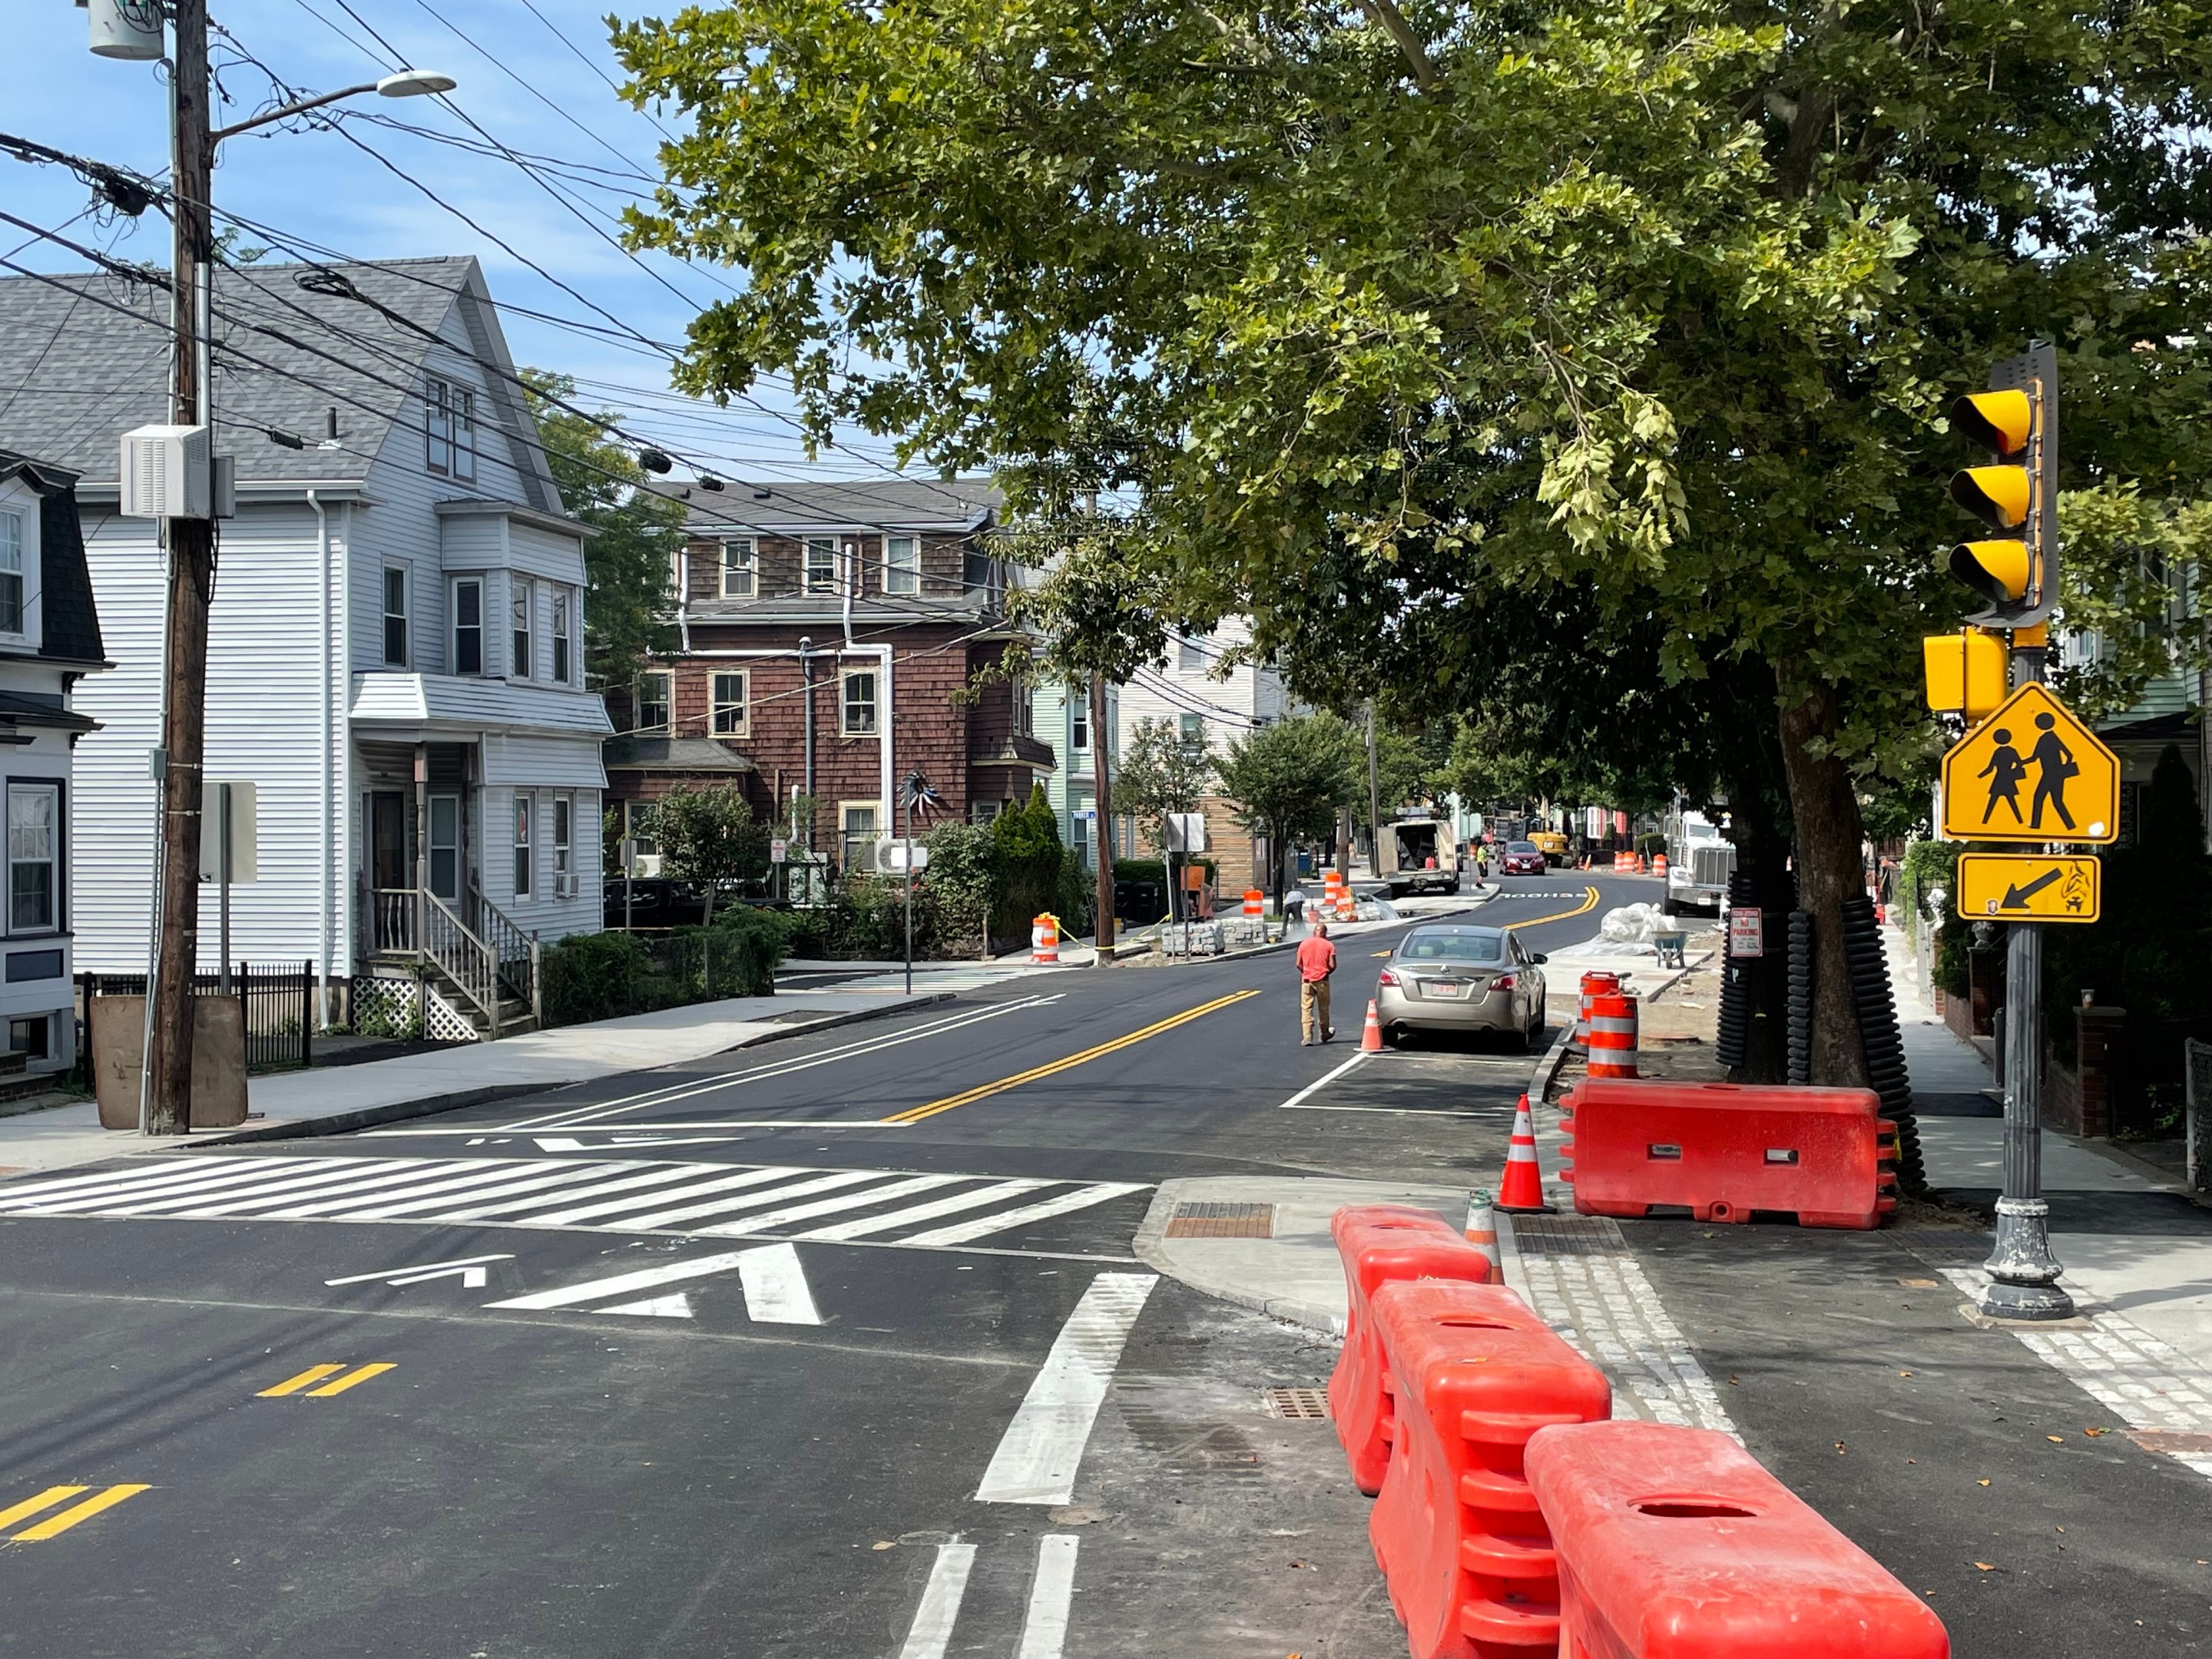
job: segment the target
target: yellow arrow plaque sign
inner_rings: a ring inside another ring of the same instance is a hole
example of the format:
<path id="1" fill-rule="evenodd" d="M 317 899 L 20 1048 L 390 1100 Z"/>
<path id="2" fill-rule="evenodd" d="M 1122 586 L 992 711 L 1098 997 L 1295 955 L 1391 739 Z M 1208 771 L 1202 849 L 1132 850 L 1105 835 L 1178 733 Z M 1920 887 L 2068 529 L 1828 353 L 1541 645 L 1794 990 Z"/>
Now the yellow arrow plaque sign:
<path id="1" fill-rule="evenodd" d="M 2040 683 L 2024 684 L 1946 755 L 1942 766 L 1944 837 L 1961 841 L 2108 843 L 2117 839 L 2120 768 L 2118 757 Z"/>
<path id="2" fill-rule="evenodd" d="M 1966 920 L 2088 923 L 2100 919 L 2101 899 L 2100 866 L 2099 860 L 2088 856 L 1965 854 L 1959 860 L 1957 914 Z"/>

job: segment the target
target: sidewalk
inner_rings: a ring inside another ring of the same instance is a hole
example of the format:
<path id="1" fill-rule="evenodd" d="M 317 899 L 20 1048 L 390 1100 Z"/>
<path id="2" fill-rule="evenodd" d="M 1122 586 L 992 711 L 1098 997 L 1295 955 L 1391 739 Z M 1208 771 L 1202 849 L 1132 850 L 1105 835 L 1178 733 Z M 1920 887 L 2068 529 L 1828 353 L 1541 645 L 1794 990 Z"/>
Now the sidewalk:
<path id="1" fill-rule="evenodd" d="M 763 997 L 728 999 L 349 1066 L 267 1074 L 249 1080 L 249 1122 L 240 1128 L 198 1132 L 183 1139 L 101 1129 L 95 1104 L 88 1102 L 0 1120 L 0 1176 L 60 1169 L 118 1156 L 173 1152 L 183 1147 L 335 1133 L 632 1072 L 689 1062 L 731 1049 L 878 1017 L 945 1000 L 953 988 L 919 977 L 915 995 L 868 981 Z"/>

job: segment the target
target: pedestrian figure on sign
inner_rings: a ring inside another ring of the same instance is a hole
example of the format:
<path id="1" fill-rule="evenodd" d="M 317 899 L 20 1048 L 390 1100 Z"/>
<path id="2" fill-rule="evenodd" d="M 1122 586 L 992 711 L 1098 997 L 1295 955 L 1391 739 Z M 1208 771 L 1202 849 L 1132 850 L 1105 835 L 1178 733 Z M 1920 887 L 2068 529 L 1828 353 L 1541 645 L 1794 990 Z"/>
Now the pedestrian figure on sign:
<path id="1" fill-rule="evenodd" d="M 1338 966 L 1335 948 L 1328 940 L 1327 921 L 1316 916 L 1309 937 L 1300 943 L 1295 956 L 1300 979 L 1300 1006 L 1302 1047 L 1328 1042 L 1334 1035 L 1330 1021 L 1330 979 Z"/>
<path id="2" fill-rule="evenodd" d="M 2046 799 L 2063 826 L 2071 831 L 2075 823 L 2064 802 L 2065 781 L 2079 774 L 2080 766 L 2055 730 L 2055 717 L 2048 711 L 2036 714 L 2033 720 L 2040 733 L 2027 758 L 2040 769 L 2032 799 L 2029 827 L 2041 829 Z"/>
<path id="3" fill-rule="evenodd" d="M 1989 823 L 2000 800 L 2009 806 L 2017 825 L 2023 822 L 2017 798 L 2018 785 L 2027 776 L 2027 764 L 2012 744 L 2011 734 L 2008 729 L 1999 728 L 1993 734 L 1997 746 L 1977 778 L 1988 777 L 1992 779 L 1983 822 Z"/>

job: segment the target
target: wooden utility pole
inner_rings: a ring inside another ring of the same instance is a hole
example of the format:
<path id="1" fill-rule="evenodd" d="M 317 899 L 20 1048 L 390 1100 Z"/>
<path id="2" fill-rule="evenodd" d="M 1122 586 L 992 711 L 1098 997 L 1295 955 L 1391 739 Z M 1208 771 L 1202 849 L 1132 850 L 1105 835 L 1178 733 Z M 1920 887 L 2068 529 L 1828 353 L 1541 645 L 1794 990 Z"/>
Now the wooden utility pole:
<path id="1" fill-rule="evenodd" d="M 215 573 L 215 520 L 210 479 L 208 519 L 167 519 L 168 580 L 162 742 L 165 762 L 155 787 L 162 792 L 158 927 L 148 1047 L 148 1133 L 183 1134 L 189 1127 L 200 854 L 209 616 Z M 173 422 L 182 427 L 210 424 L 210 325 L 213 258 L 210 203 L 212 157 L 206 0 L 173 0 L 172 73 L 173 217 Z"/>
<path id="2" fill-rule="evenodd" d="M 1107 964 L 1115 939 L 1114 889 L 1107 688 L 1103 674 L 1094 670 L 1089 676 L 1088 699 L 1091 748 L 1094 780 L 1094 822 L 1096 966 Z"/>

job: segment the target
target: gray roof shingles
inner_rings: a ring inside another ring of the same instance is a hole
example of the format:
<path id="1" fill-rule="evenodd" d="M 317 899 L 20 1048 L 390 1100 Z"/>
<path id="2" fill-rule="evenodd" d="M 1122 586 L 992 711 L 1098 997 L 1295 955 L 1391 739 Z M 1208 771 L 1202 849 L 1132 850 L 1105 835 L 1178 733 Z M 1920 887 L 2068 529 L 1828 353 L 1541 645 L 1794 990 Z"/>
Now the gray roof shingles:
<path id="1" fill-rule="evenodd" d="M 342 482 L 362 478 L 398 413 L 430 343 L 424 335 L 351 298 L 313 292 L 295 280 L 314 267 L 284 264 L 222 269 L 216 283 L 216 450 L 237 455 L 240 482 Z M 164 272 L 157 287 L 104 272 L 0 278 L 0 445 L 79 472 L 89 483 L 113 483 L 124 431 L 167 421 L 168 293 Z M 472 258 L 444 258 L 332 265 L 362 293 L 422 330 L 435 331 L 476 274 Z M 342 448 L 319 449 L 331 406 L 337 406 Z M 270 427 L 304 438 L 307 447 L 294 450 L 267 440 Z"/>

